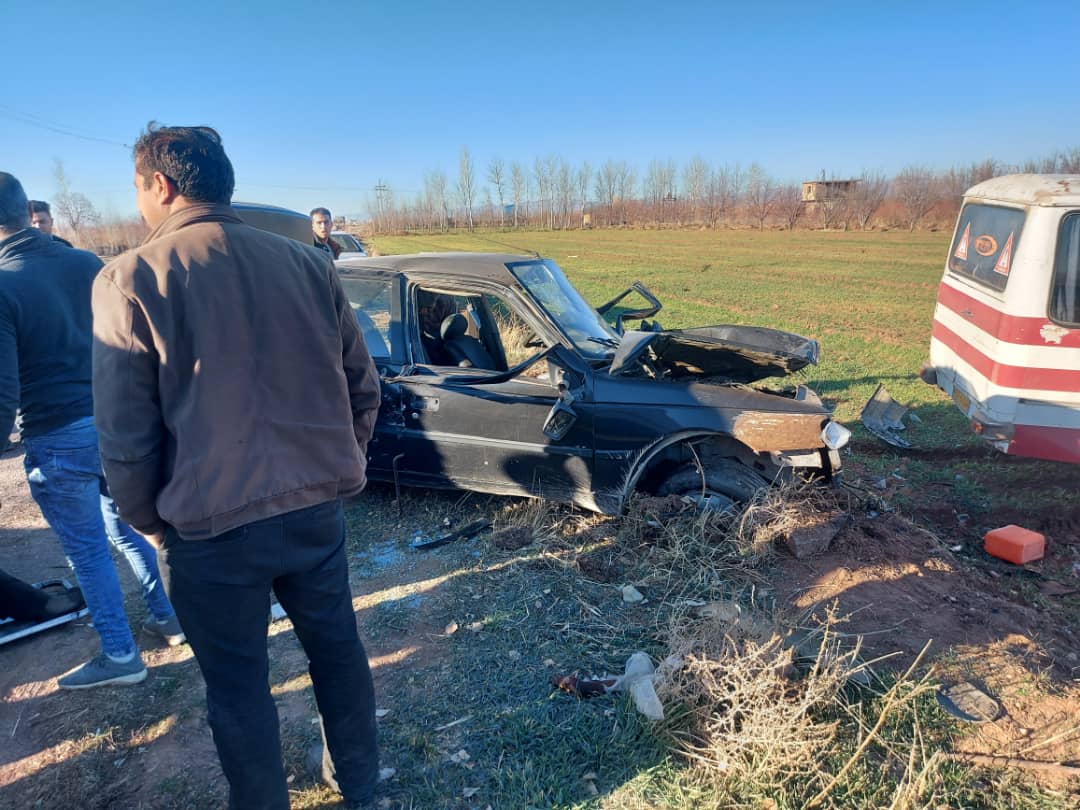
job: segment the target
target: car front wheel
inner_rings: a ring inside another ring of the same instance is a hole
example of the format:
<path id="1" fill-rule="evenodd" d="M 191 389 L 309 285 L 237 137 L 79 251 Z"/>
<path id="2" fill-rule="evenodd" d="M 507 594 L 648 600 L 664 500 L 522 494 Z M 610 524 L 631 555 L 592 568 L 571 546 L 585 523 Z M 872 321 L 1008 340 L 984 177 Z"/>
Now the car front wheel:
<path id="1" fill-rule="evenodd" d="M 658 488 L 657 494 L 662 496 L 674 494 L 690 497 L 703 509 L 714 510 L 725 510 L 733 508 L 752 499 L 758 491 L 769 486 L 769 482 L 747 466 L 732 458 L 713 459 L 705 466 L 704 479 L 697 465 L 684 465 L 672 473 Z"/>

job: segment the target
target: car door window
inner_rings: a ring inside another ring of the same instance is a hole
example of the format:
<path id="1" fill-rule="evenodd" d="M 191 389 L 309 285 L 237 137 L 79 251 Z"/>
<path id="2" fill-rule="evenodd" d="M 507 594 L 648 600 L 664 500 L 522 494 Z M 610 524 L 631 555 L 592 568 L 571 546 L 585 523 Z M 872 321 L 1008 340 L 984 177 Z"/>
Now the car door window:
<path id="1" fill-rule="evenodd" d="M 375 358 L 387 358 L 391 356 L 391 281 L 341 277 L 341 283 L 355 313 L 369 352 Z"/>
<path id="2" fill-rule="evenodd" d="M 503 299 L 498 296 L 488 293 L 482 296 L 483 304 L 497 332 L 508 368 L 515 366 L 546 349 L 547 345 L 538 335 L 521 314 Z M 546 378 L 548 373 L 547 361 L 541 361 L 532 365 L 523 372 L 523 376 L 534 378 Z"/>

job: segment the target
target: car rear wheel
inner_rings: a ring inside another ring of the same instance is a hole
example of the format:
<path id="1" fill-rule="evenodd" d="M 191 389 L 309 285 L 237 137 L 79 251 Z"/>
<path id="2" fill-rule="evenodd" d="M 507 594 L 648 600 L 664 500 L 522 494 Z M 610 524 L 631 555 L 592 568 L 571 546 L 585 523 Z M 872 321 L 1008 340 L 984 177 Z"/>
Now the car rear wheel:
<path id="1" fill-rule="evenodd" d="M 704 482 L 701 473 L 696 465 L 684 465 L 672 473 L 657 490 L 658 495 L 676 494 L 692 498 L 701 508 L 711 510 L 727 510 L 752 499 L 755 494 L 769 485 L 768 481 L 734 458 L 723 458 L 710 461 L 705 468 Z"/>

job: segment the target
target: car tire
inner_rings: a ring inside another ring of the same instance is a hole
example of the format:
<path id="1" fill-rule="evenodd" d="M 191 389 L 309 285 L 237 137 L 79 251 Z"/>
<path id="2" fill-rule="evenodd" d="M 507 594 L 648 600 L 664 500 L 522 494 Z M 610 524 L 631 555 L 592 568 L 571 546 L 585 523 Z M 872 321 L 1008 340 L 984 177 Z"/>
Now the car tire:
<path id="1" fill-rule="evenodd" d="M 758 492 L 770 484 L 767 480 L 745 465 L 732 458 L 722 458 L 709 463 L 705 470 L 704 489 L 702 485 L 702 477 L 697 465 L 684 465 L 672 473 L 658 488 L 657 494 L 661 496 L 675 494 L 693 498 L 702 509 L 722 511 L 733 508 L 752 499 Z"/>

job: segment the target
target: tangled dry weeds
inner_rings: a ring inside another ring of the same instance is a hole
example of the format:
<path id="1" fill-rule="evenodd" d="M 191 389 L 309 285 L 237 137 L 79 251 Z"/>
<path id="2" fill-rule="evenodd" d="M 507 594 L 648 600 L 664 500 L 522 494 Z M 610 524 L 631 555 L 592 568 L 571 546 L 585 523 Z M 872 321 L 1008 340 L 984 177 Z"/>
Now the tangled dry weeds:
<path id="1" fill-rule="evenodd" d="M 922 657 L 889 686 L 872 676 L 870 663 L 861 661 L 858 644 L 850 645 L 832 629 L 837 619 L 833 613 L 811 633 L 788 627 L 757 610 L 729 602 L 703 606 L 694 618 L 684 613 L 671 628 L 670 654 L 658 670 L 657 691 L 666 706 L 679 706 L 682 721 L 667 730 L 672 745 L 690 761 L 693 778 L 708 785 L 724 802 L 736 803 L 782 796 L 798 806 L 811 807 L 832 802 L 832 794 L 852 795 L 849 777 L 862 777 L 866 767 L 854 767 L 871 754 L 882 765 L 905 770 L 888 807 L 918 806 L 937 761 L 930 762 L 913 738 L 903 749 L 880 733 L 889 718 L 903 711 L 909 714 L 917 698 L 933 688 L 931 669 L 920 678 L 913 677 Z M 862 715 L 868 702 L 878 707 L 872 724 Z M 861 740 L 852 749 L 852 729 Z"/>

